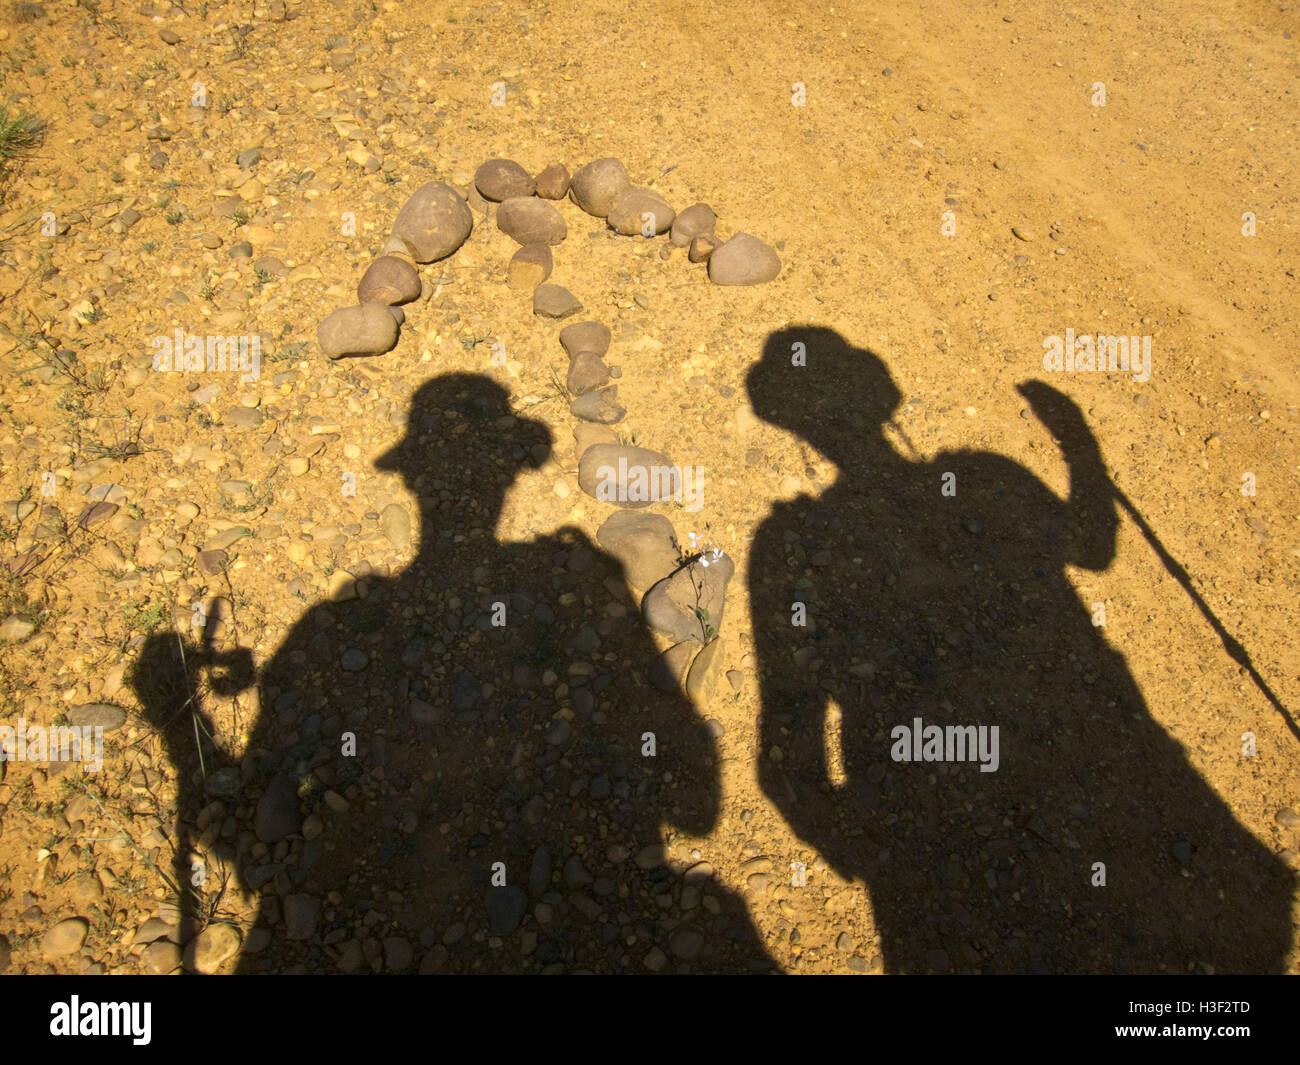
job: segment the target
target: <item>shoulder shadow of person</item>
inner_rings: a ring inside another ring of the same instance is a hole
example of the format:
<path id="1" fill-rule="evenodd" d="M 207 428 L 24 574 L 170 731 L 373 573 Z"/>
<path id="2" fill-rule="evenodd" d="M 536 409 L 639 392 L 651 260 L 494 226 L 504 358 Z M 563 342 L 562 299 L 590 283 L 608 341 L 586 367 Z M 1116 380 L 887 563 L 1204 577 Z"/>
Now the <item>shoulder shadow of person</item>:
<path id="1" fill-rule="evenodd" d="M 902 972 L 1278 972 L 1290 947 L 1294 875 L 1241 825 L 1151 714 L 1121 652 L 1111 647 L 1065 575 L 1067 564 L 1103 571 L 1114 558 L 1118 514 L 1098 445 L 1072 401 L 1041 382 L 1026 382 L 1019 391 L 1057 440 L 1070 473 L 1069 499 L 1061 500 L 1021 466 L 997 454 L 950 450 L 924 462 L 900 457 L 882 432 L 902 398 L 882 360 L 829 329 L 807 326 L 772 333 L 746 381 L 756 414 L 808 442 L 839 467 L 839 478 L 824 492 L 776 505 L 754 539 L 748 575 L 761 680 L 759 783 L 805 842 L 819 850 L 841 875 L 866 882 L 887 969 Z"/>

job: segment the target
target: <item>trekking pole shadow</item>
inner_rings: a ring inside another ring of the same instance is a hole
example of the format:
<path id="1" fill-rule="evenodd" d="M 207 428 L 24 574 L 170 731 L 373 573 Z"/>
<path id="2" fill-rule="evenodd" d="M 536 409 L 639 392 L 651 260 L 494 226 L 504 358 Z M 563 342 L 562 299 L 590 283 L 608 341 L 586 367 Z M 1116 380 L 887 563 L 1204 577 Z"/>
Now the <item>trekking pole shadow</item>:
<path id="1" fill-rule="evenodd" d="M 183 947 L 200 929 L 201 898 L 194 880 L 200 871 L 189 864 L 196 837 L 195 824 L 206 793 L 205 782 L 214 772 L 235 767 L 236 763 L 215 741 L 216 730 L 210 717 L 201 709 L 201 678 L 206 674 L 208 690 L 220 696 L 232 696 L 250 687 L 254 674 L 251 652 L 243 649 L 223 653 L 214 647 L 215 620 L 208 617 L 200 642 L 186 641 L 179 631 L 151 636 L 141 653 L 131 679 L 148 723 L 157 730 L 169 760 L 177 773 L 176 836 L 172 873 L 178 895 L 178 939 Z M 186 974 L 191 971 L 188 963 L 183 963 Z"/>
<path id="2" fill-rule="evenodd" d="M 1260 673 L 1247 650 L 1227 629 L 1195 587 L 1188 571 L 1168 550 L 1127 494 L 1107 475 L 1107 490 L 1134 522 L 1169 574 L 1179 583 L 1219 638 L 1229 657 L 1246 671 L 1256 686 L 1280 715 L 1294 738 L 1300 741 L 1300 726 Z M 1030 381 L 1018 386 L 1017 390 L 1030 404 L 1039 420 L 1062 442 L 1073 433 L 1064 426 L 1056 397 L 1049 394 L 1055 391 L 1039 382 Z"/>

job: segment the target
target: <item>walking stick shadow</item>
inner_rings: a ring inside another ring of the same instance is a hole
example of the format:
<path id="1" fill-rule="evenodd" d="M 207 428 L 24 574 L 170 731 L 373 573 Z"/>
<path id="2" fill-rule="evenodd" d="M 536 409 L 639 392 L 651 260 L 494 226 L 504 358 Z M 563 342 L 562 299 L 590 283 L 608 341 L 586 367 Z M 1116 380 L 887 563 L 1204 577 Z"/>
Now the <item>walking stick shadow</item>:
<path id="1" fill-rule="evenodd" d="M 256 678 L 251 652 L 242 648 L 227 652 L 216 650 L 213 639 L 214 619 L 208 619 L 201 641 L 188 640 L 179 632 L 157 633 L 146 641 L 130 678 L 142 707 L 144 718 L 159 734 L 168 760 L 178 775 L 175 844 L 171 873 L 179 908 L 178 943 L 188 944 L 210 917 L 205 890 L 208 870 L 190 864 L 195 845 L 194 827 L 203 806 L 210 797 L 210 782 L 219 781 L 222 797 L 233 798 L 238 790 L 238 763 L 216 742 L 217 730 L 202 705 L 204 689 L 221 696 L 233 696 L 249 688 Z M 218 843 L 212 851 L 220 857 L 233 857 L 232 852 Z M 187 958 L 183 971 L 192 971 Z"/>

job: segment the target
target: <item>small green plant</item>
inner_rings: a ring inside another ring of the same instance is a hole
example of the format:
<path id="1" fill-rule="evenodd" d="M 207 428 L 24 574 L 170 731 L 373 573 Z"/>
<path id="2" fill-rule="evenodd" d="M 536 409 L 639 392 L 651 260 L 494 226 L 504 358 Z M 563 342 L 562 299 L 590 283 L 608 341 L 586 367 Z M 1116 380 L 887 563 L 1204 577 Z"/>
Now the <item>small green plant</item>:
<path id="1" fill-rule="evenodd" d="M 241 60 L 247 57 L 250 47 L 248 36 L 253 27 L 249 25 L 230 28 L 231 53 L 225 57 L 227 61 Z"/>
<path id="2" fill-rule="evenodd" d="M 20 311 L 17 330 L 5 323 L 0 323 L 0 328 L 19 344 L 27 351 L 34 351 L 37 346 L 38 339 L 44 340 L 43 334 L 39 337 L 33 333 L 27 321 L 27 315 L 26 311 Z"/>
<path id="3" fill-rule="evenodd" d="M 304 355 L 308 348 L 308 343 L 300 341 L 288 344 L 283 348 L 273 353 L 270 357 L 271 361 L 276 362 L 296 360 Z"/>
<path id="4" fill-rule="evenodd" d="M 11 111 L 8 105 L 0 105 L 0 179 L 9 167 L 41 145 L 44 139 L 45 123 L 35 115 L 26 111 Z"/>
<path id="5" fill-rule="evenodd" d="M 260 485 L 250 490 L 249 496 L 245 502 L 236 504 L 224 499 L 222 501 L 225 508 L 241 513 L 245 513 L 268 506 L 273 501 L 277 488 L 273 475 L 267 477 Z"/>
<path id="6" fill-rule="evenodd" d="M 152 241 L 146 241 L 142 246 L 142 250 L 146 253 L 152 253 L 156 248 L 156 242 Z"/>
<path id="7" fill-rule="evenodd" d="M 213 301 L 215 294 L 215 288 L 211 278 L 205 278 L 199 290 L 200 298 L 206 301 Z"/>
<path id="8" fill-rule="evenodd" d="M 133 601 L 124 607 L 122 616 L 128 630 L 142 633 L 146 636 L 150 635 L 162 625 L 167 613 L 166 604 L 160 602 L 145 606 L 137 601 Z"/>
<path id="9" fill-rule="evenodd" d="M 702 608 L 697 608 L 695 612 L 702 626 L 704 637 L 703 642 L 706 643 L 710 642 L 716 634 L 716 631 L 709 622 L 709 612 Z"/>
<path id="10" fill-rule="evenodd" d="M 113 442 L 109 444 L 98 441 L 86 445 L 85 450 L 89 453 L 101 457 L 106 457 L 122 461 L 144 454 L 148 449 L 141 446 L 140 440 L 143 430 L 143 425 L 135 421 L 128 410 L 122 416 L 124 427 L 122 433 L 113 428 Z"/>
<path id="11" fill-rule="evenodd" d="M 325 51 L 331 51 L 338 47 L 343 43 L 343 39 L 336 36 L 331 36 L 326 38 L 324 45 Z"/>
<path id="12" fill-rule="evenodd" d="M 259 266 L 254 266 L 253 270 L 255 283 L 258 289 L 270 283 L 272 279 L 270 272 L 264 268 Z"/>
<path id="13" fill-rule="evenodd" d="M 236 227 L 242 226 L 248 223 L 250 216 L 248 212 L 245 208 L 241 207 L 234 210 L 231 217 Z"/>

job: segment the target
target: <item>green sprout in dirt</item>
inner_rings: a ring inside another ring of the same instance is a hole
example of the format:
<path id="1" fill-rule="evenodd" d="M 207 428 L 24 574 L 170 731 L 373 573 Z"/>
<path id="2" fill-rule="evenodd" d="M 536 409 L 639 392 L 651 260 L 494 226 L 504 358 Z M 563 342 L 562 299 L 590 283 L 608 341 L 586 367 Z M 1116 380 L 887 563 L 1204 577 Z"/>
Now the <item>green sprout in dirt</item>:
<path id="1" fill-rule="evenodd" d="M 5 323 L 0 323 L 0 327 L 9 337 L 15 341 L 26 351 L 36 351 L 38 340 L 44 340 L 43 334 L 34 334 L 27 322 L 27 315 L 26 311 L 20 311 L 17 330 Z"/>
<path id="2" fill-rule="evenodd" d="M 551 389 L 544 398 L 544 402 L 554 398 L 559 400 L 566 405 L 571 403 L 573 397 L 565 382 L 553 364 L 548 368 L 551 382 Z"/>
<path id="3" fill-rule="evenodd" d="M 245 513 L 269 506 L 273 500 L 278 487 L 274 477 L 275 470 L 265 478 L 259 487 L 251 490 L 247 502 L 236 504 L 223 499 L 223 505 L 236 512 Z"/>
<path id="4" fill-rule="evenodd" d="M 272 276 L 269 271 L 260 266 L 254 266 L 253 270 L 254 276 L 254 283 L 260 289 L 271 282 Z"/>
<path id="5" fill-rule="evenodd" d="M 173 208 L 166 213 L 165 218 L 168 224 L 175 226 L 179 224 L 184 219 L 184 213 L 182 209 L 178 208 Z"/>
<path id="6" fill-rule="evenodd" d="M 103 366 L 86 368 L 79 362 L 77 352 L 71 348 L 56 348 L 50 345 L 49 355 L 44 364 L 52 367 L 58 375 L 71 382 L 68 390 L 61 394 L 55 405 L 59 409 L 64 409 L 80 416 L 89 416 L 85 404 L 94 397 L 107 391 L 112 383 L 109 370 Z M 42 333 L 40 340 L 49 343 Z"/>
<path id="7" fill-rule="evenodd" d="M 136 600 L 125 605 L 122 615 L 127 630 L 149 636 L 164 624 L 168 611 L 165 603 L 159 602 L 144 606 Z"/>
<path id="8" fill-rule="evenodd" d="M 45 122 L 30 112 L 12 109 L 7 105 L 0 105 L 0 182 L 2 182 L 10 168 L 41 145 L 45 135 Z M 0 186 L 0 200 L 3 200 L 3 190 Z"/>
<path id="9" fill-rule="evenodd" d="M 96 442 L 86 445 L 85 449 L 88 453 L 121 461 L 145 454 L 148 449 L 142 446 L 140 440 L 144 425 L 136 421 L 130 412 L 126 411 L 121 416 L 124 426 L 123 431 L 113 430 L 114 438 L 111 444 Z"/>
<path id="10" fill-rule="evenodd" d="M 292 361 L 300 358 L 305 354 L 309 345 L 305 342 L 299 341 L 291 343 L 271 354 L 270 358 L 272 362 Z"/>
<path id="11" fill-rule="evenodd" d="M 230 27 L 229 31 L 232 50 L 230 54 L 225 57 L 226 61 L 242 60 L 247 57 L 250 47 L 248 37 L 253 29 L 252 25 Z"/>
<path id="12" fill-rule="evenodd" d="M 9 106 L 0 104 L 0 163 L 7 164 L 36 149 L 44 141 L 45 123 L 33 114 L 25 111 L 11 111 Z"/>

